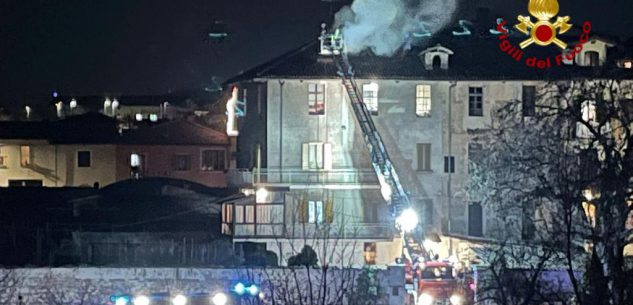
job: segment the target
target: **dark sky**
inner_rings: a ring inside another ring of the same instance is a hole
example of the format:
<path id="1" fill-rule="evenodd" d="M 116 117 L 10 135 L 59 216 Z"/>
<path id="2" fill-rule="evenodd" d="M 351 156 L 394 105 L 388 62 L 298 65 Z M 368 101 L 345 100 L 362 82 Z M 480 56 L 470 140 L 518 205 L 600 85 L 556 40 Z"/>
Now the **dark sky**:
<path id="1" fill-rule="evenodd" d="M 221 80 L 317 37 L 321 21 L 330 21 L 330 3 L 319 0 L 46 0 L 0 0 L 0 105 L 16 105 L 44 99 L 55 89 L 66 95 L 100 94 L 113 92 L 142 94 L 166 92 L 170 90 L 200 88 L 211 85 L 211 77 L 215 75 Z M 628 37 L 633 34 L 633 0 L 559 0 L 562 14 L 572 15 L 572 23 L 586 20 L 593 21 L 595 31 Z M 502 11 L 512 16 L 518 14 L 527 14 L 527 0 L 461 0 L 472 7 L 488 2 L 494 11 Z M 228 42 L 221 44 L 211 44 L 204 39 L 214 20 L 223 20 L 231 33 Z"/>

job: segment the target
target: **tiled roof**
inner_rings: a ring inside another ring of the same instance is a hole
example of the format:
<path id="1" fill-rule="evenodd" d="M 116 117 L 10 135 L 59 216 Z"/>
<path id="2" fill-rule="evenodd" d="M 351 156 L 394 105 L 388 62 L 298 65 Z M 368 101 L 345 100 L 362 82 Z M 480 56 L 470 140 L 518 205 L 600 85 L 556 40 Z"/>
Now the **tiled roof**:
<path id="1" fill-rule="evenodd" d="M 556 46 L 546 47 L 531 46 L 525 49 L 521 62 L 517 62 L 510 56 L 502 52 L 499 47 L 499 36 L 483 32 L 467 36 L 454 36 L 449 31 L 416 42 L 416 46 L 407 51 L 400 50 L 395 55 L 388 57 L 376 56 L 368 51 L 348 56 L 357 78 L 452 80 L 511 80 L 593 78 L 600 77 L 633 78 L 633 71 L 615 68 L 614 61 L 626 46 L 608 49 L 609 60 L 604 67 L 596 68 L 565 65 L 544 70 L 525 66 L 525 60 L 530 57 L 551 58 L 561 53 Z M 319 42 L 315 39 L 313 41 L 242 73 L 226 81 L 226 85 L 257 78 L 337 78 L 337 68 L 331 57 L 319 55 Z M 448 70 L 435 69 L 427 70 L 418 55 L 421 51 L 439 44 L 455 52 L 450 57 Z M 581 33 L 578 28 L 574 28 L 561 38 L 570 45 L 579 38 Z M 516 47 L 526 36 L 512 35 L 509 40 Z M 601 39 L 606 37 L 611 43 L 617 40 L 600 34 Z"/>
<path id="2" fill-rule="evenodd" d="M 219 131 L 185 120 L 180 120 L 163 123 L 144 128 L 140 128 L 123 135 L 121 143 L 133 145 L 228 145 L 229 143 L 227 135 Z"/>

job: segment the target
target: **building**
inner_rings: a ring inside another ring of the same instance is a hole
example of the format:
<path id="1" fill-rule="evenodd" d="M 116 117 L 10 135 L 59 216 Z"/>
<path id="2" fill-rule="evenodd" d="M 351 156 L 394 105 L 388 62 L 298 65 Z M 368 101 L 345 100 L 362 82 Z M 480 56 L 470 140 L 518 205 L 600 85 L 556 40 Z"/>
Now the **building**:
<path id="1" fill-rule="evenodd" d="M 72 116 L 58 121 L 22 121 L 0 122 L 0 186 L 42 186 L 51 187 L 74 186 L 103 186 L 133 177 L 164 177 L 188 180 L 212 187 L 223 187 L 227 185 L 226 174 L 230 165 L 230 144 L 225 134 L 205 126 L 184 120 L 177 120 L 149 125 L 121 132 L 115 119 L 98 113 L 91 112 L 81 115 Z"/>
<path id="2" fill-rule="evenodd" d="M 330 37 L 324 34 L 321 38 L 247 71 L 228 81 L 226 86 L 237 86 L 246 109 L 245 116 L 239 119 L 236 160 L 238 169 L 252 169 L 252 187 L 257 190 L 254 202 L 244 206 L 226 207 L 225 222 L 234 229 L 224 231 L 233 235 L 235 242 L 259 242 L 278 254 L 282 264 L 296 244 L 311 238 L 328 240 L 316 246 L 325 251 L 329 242 L 357 248 L 354 264 L 388 264 L 401 255 L 400 239 L 393 229 L 394 221 L 381 195 L 379 182 L 374 173 L 366 145 L 330 51 L 322 43 Z M 401 180 L 427 231 L 445 234 L 445 254 L 456 254 L 462 240 L 495 237 L 492 229 L 495 211 L 486 210 L 466 188 L 469 178 L 469 162 L 486 151 L 471 141 L 471 136 L 479 130 L 485 130 L 494 123 L 493 111 L 508 101 L 522 101 L 526 117 L 533 113 L 538 86 L 549 80 L 570 80 L 574 78 L 633 78 L 633 72 L 623 63 L 625 51 L 614 40 L 594 35 L 573 58 L 549 69 L 528 66 L 500 49 L 499 33 L 486 22 L 479 22 L 469 30 L 457 25 L 433 36 L 416 38 L 409 50 L 402 50 L 390 57 L 375 56 L 368 52 L 346 55 L 354 69 L 356 82 Z M 532 48 L 524 57 L 554 58 L 561 53 L 558 48 Z M 563 40 L 570 42 L 582 35 L 581 28 L 573 28 Z M 524 38 L 512 35 L 508 38 L 515 46 Z"/>

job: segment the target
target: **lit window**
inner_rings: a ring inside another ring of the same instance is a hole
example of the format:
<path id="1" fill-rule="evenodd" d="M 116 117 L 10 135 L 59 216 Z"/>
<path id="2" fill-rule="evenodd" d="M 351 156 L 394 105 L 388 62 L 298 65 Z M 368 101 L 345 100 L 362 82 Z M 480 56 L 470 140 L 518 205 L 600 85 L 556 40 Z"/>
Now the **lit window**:
<path id="1" fill-rule="evenodd" d="M 416 115 L 421 117 L 425 117 L 430 116 L 431 112 L 431 85 L 416 85 Z"/>
<path id="2" fill-rule="evenodd" d="M 633 69 L 633 61 L 625 61 L 623 65 L 625 67 L 623 68 L 629 69 Z"/>
<path id="3" fill-rule="evenodd" d="M 225 150 L 203 150 L 201 155 L 201 171 L 220 171 L 225 169 Z"/>
<path id="4" fill-rule="evenodd" d="M 470 87 L 469 90 L 469 116 L 483 116 L 483 88 L 481 87 Z"/>
<path id="5" fill-rule="evenodd" d="M 131 154 L 130 159 L 130 166 L 133 167 L 140 167 L 141 165 L 141 159 L 140 155 L 136 154 Z"/>
<path id="6" fill-rule="evenodd" d="M 321 115 L 325 114 L 325 84 L 308 84 L 308 97 L 309 115 Z"/>
<path id="7" fill-rule="evenodd" d="M 376 248 L 376 243 L 374 242 L 368 242 L 364 243 L 364 256 L 365 264 L 370 265 L 375 265 L 376 263 L 376 255 L 377 257 Z"/>
<path id="8" fill-rule="evenodd" d="M 137 113 L 135 116 L 136 121 L 142 121 L 143 119 L 143 115 L 141 113 Z"/>
<path id="9" fill-rule="evenodd" d="M 176 155 L 174 156 L 173 169 L 176 171 L 187 171 L 191 169 L 191 156 L 189 155 Z"/>
<path id="10" fill-rule="evenodd" d="M 330 143 L 304 143 L 302 151 L 303 153 L 302 160 L 303 166 L 301 167 L 305 170 L 321 170 L 323 169 L 328 170 L 332 170 L 332 147 Z"/>
<path id="11" fill-rule="evenodd" d="M 21 162 L 20 163 L 22 167 L 26 167 L 31 165 L 31 151 L 30 146 L 21 146 L 20 149 L 20 158 Z"/>
<path id="12" fill-rule="evenodd" d="M 80 167 L 90 167 L 91 165 L 91 152 L 89 151 L 77 151 L 77 166 Z"/>
<path id="13" fill-rule="evenodd" d="M 315 223 L 319 224 L 323 223 L 324 217 L 324 210 L 323 201 L 309 201 L 308 206 L 308 222 L 311 223 Z"/>
<path id="14" fill-rule="evenodd" d="M 152 122 L 157 122 L 158 120 L 158 115 L 156 114 L 150 114 L 149 116 L 149 120 Z"/>
<path id="15" fill-rule="evenodd" d="M 363 85 L 363 101 L 365 104 L 368 110 L 371 114 L 377 115 L 378 113 L 378 85 L 374 83 L 370 83 L 372 84 L 367 84 Z"/>

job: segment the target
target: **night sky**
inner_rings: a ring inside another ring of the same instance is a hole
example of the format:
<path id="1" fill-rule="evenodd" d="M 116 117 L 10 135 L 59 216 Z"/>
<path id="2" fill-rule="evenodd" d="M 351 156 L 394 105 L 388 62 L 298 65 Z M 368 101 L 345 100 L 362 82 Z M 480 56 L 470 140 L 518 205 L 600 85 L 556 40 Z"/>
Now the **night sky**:
<path id="1" fill-rule="evenodd" d="M 57 90 L 65 95 L 80 95 L 114 93 L 151 94 L 165 93 L 171 90 L 196 89 L 211 85 L 211 76 L 217 76 L 220 81 L 250 67 L 317 37 L 320 23 L 331 20 L 331 3 L 318 0 L 34 0 L 1 0 L 0 8 L 0 105 L 13 106 L 39 102 L 44 103 L 52 90 Z M 572 22 L 593 21 L 595 31 L 627 38 L 633 35 L 633 0 L 559 0 L 562 14 L 571 14 Z M 462 0 L 462 9 L 486 4 L 496 11 L 512 16 L 527 13 L 527 0 Z M 209 43 L 205 37 L 215 20 L 223 20 L 228 26 L 230 36 L 224 44 Z M 334 3 L 334 11 L 343 3 L 352 1 Z"/>

